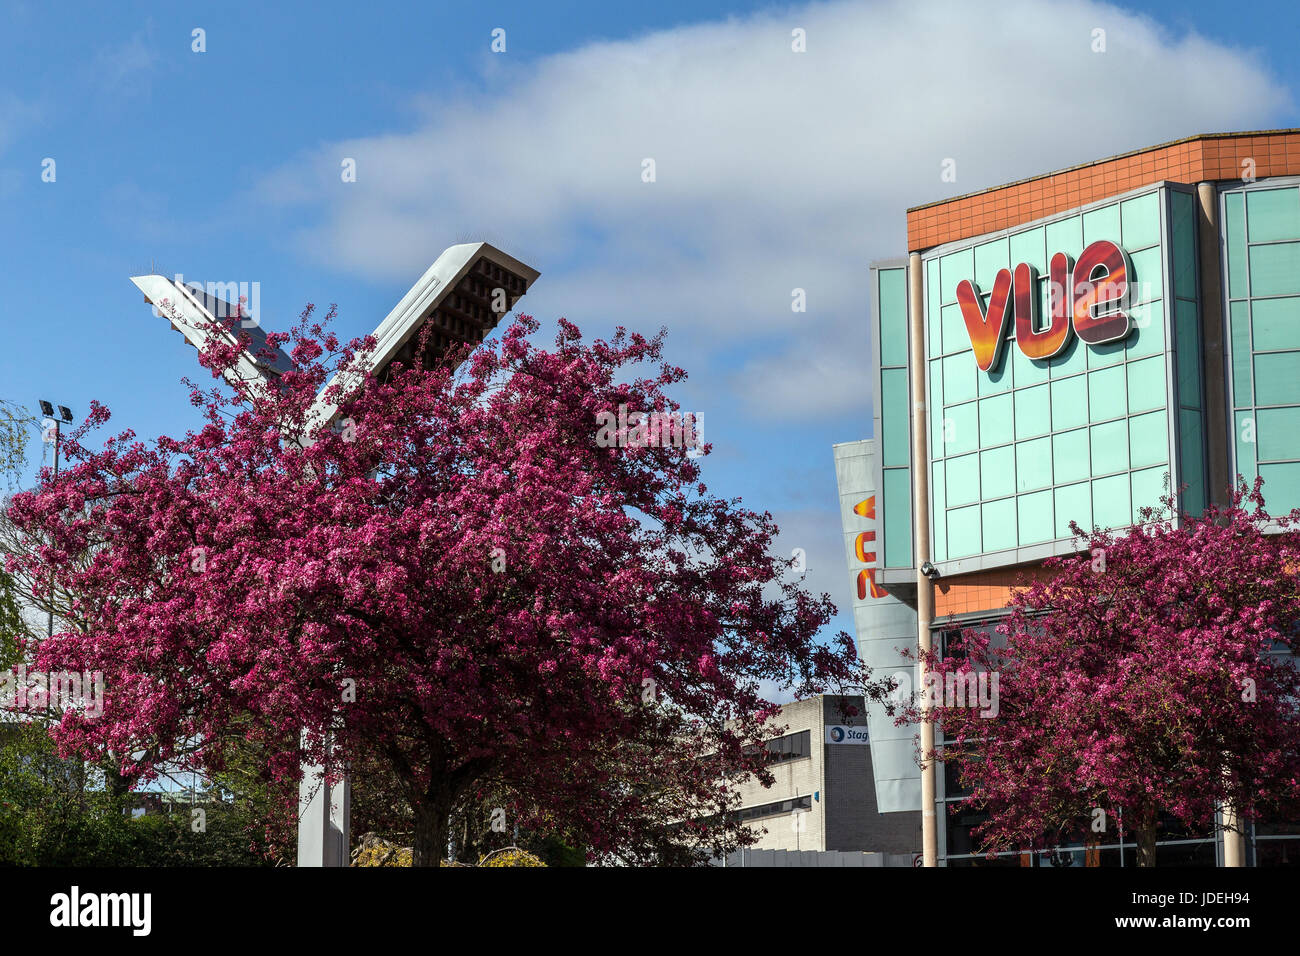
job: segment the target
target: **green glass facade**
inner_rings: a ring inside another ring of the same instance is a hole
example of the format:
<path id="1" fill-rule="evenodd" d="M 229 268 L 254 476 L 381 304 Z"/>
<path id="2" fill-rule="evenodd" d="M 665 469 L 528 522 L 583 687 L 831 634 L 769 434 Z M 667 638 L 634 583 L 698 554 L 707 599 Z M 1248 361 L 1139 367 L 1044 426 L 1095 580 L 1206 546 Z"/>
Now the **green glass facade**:
<path id="1" fill-rule="evenodd" d="M 1300 185 L 1265 181 L 1221 192 L 1225 264 L 1224 268 L 1229 328 L 1229 395 L 1232 409 L 1234 472 L 1252 483 L 1257 475 L 1264 478 L 1263 492 L 1270 513 L 1283 513 L 1300 506 Z"/>
<path id="2" fill-rule="evenodd" d="M 1173 226 L 1166 190 L 1160 188 L 923 259 L 927 285 L 926 318 L 930 424 L 932 553 L 936 563 L 1071 539 L 1070 523 L 1122 527 L 1138 520 L 1140 508 L 1158 505 L 1170 467 L 1170 422 L 1168 394 L 1177 332 L 1170 312 L 1196 322 L 1195 243 L 1186 238 L 1191 280 L 1186 289 L 1169 288 L 1169 252 L 1181 244 L 1164 240 Z M 1014 344 L 1013 325 L 998 363 L 986 373 L 977 368 L 956 297 L 957 283 L 972 278 L 982 291 L 991 289 L 996 272 L 1026 261 L 1038 269 L 1042 315 L 1046 313 L 1049 256 L 1061 251 L 1076 259 L 1088 244 L 1101 239 L 1112 240 L 1130 253 L 1136 287 L 1131 314 L 1136 328 L 1122 341 L 1091 348 L 1073 335 L 1064 352 L 1046 362 L 1028 359 Z M 1174 270 L 1174 282 L 1189 270 Z"/>
<path id="3" fill-rule="evenodd" d="M 880 522 L 884 568 L 908 568 L 913 566 L 912 529 L 911 448 L 908 308 L 906 264 L 872 269 L 872 284 L 875 301 L 876 387 L 875 434 L 879 438 L 880 458 L 878 509 L 882 512 Z"/>
<path id="4" fill-rule="evenodd" d="M 1198 513 L 1206 503 L 1206 466 L 1195 195 L 1189 188 L 1160 184 L 1064 215 L 922 254 L 925 357 L 910 367 L 925 370 L 927 391 L 931 552 L 937 566 L 977 558 L 983 567 L 1032 561 L 1072 546 L 1072 521 L 1083 527 L 1124 527 L 1140 521 L 1143 508 L 1160 508 L 1167 487 L 1183 487 L 1182 508 Z M 1041 314 L 1048 314 L 1048 262 L 1059 251 L 1076 259 L 1087 245 L 1109 239 L 1128 252 L 1132 265 L 1131 331 L 1122 341 L 1090 346 L 1072 334 L 1065 350 L 1047 361 L 1030 360 L 1016 345 L 1012 321 L 997 363 L 986 372 L 979 370 L 956 296 L 958 282 L 973 279 L 987 301 L 998 271 L 1025 262 L 1037 268 Z M 873 271 L 878 359 L 877 418 L 882 450 L 880 501 L 885 569 L 912 568 L 909 381 L 906 262 L 880 264 Z"/>

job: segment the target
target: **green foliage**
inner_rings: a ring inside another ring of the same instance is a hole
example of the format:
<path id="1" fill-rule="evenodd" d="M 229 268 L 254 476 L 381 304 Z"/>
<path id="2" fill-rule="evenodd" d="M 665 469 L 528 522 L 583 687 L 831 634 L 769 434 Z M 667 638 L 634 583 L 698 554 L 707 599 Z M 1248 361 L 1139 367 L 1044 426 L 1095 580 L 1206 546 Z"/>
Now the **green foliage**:
<path id="1" fill-rule="evenodd" d="M 12 577 L 0 567 L 0 670 L 11 668 L 19 662 L 17 638 L 23 627 L 23 623 Z"/>
<path id="2" fill-rule="evenodd" d="M 0 399 L 0 469 L 10 490 L 15 486 L 27 464 L 27 447 L 31 430 L 39 425 L 38 419 L 26 408 L 8 400 Z"/>
<path id="3" fill-rule="evenodd" d="M 246 808 L 228 803 L 203 803 L 203 832 L 196 832 L 189 805 L 178 806 L 171 812 L 131 818 L 131 808 L 138 802 L 129 794 L 114 795 L 103 783 L 103 775 L 79 761 L 59 758 L 44 726 L 36 722 L 0 724 L 0 866 L 269 866 L 265 845 L 248 835 L 256 828 Z"/>

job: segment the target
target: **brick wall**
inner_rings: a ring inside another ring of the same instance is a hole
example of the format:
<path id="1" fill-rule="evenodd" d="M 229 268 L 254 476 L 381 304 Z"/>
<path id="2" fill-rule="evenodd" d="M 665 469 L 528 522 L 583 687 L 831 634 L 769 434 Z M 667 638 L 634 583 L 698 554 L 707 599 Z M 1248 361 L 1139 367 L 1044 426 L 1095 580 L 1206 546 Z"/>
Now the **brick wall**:
<path id="1" fill-rule="evenodd" d="M 942 578 L 933 583 L 935 620 L 939 621 L 950 615 L 994 611 L 1005 608 L 1010 600 L 1012 590 L 1016 587 L 1049 576 L 1040 566 L 1027 566 L 972 573 L 950 578 Z"/>

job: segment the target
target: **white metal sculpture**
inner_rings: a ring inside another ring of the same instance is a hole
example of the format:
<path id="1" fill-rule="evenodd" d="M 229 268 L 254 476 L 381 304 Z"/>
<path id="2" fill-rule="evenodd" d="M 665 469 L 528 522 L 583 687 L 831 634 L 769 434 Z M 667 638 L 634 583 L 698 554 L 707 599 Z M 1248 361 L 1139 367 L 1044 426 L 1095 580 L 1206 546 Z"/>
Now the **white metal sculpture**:
<path id="1" fill-rule="evenodd" d="M 374 330 L 377 346 L 371 358 L 370 374 L 382 374 L 391 362 L 437 361 L 450 344 L 481 342 L 537 280 L 539 272 L 491 245 L 481 242 L 454 245 L 445 250 Z M 346 777 L 332 787 L 324 782 L 320 766 L 304 766 L 299 793 L 298 866 L 348 866 L 350 782 Z M 151 274 L 131 277 L 149 304 L 197 349 L 202 348 L 211 334 L 221 335 L 234 343 L 236 333 L 228 327 L 230 318 L 241 315 L 240 304 L 223 297 L 224 287 L 185 282 L 182 278 Z M 270 356 L 264 350 L 266 332 L 257 314 L 239 323 L 252 339 L 236 367 L 226 374 L 229 381 L 256 389 L 265 386 L 291 364 L 282 351 Z M 313 411 L 324 424 L 334 417 L 336 408 L 319 396 Z M 422 330 L 430 326 L 425 354 L 415 355 Z"/>

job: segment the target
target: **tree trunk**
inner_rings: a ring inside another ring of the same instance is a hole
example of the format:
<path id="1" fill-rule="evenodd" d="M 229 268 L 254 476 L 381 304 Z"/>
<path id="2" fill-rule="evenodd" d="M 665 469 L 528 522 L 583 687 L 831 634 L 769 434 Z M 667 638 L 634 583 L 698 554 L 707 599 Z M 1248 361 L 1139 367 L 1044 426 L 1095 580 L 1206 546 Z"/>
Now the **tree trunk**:
<path id="1" fill-rule="evenodd" d="M 1156 823 L 1154 818 L 1150 818 L 1137 828 L 1136 832 L 1137 842 L 1137 867 L 1154 867 L 1156 863 Z"/>
<path id="2" fill-rule="evenodd" d="M 415 809 L 415 828 L 412 867 L 438 867 L 445 856 L 448 843 L 451 800 L 449 795 L 427 795 Z"/>

